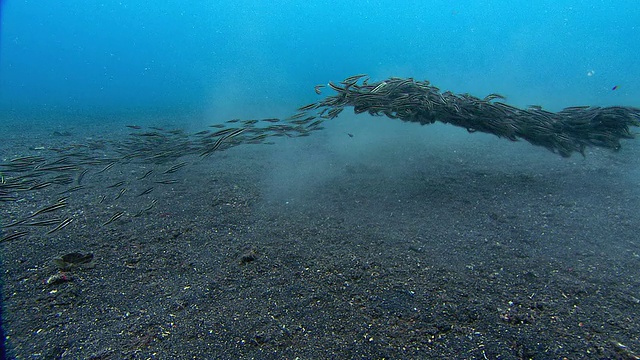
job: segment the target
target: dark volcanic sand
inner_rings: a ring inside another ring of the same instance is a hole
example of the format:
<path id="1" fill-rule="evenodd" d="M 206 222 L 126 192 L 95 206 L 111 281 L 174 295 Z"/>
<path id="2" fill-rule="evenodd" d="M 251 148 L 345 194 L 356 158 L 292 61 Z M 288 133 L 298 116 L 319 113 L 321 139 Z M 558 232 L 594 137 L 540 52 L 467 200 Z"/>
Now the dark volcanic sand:
<path id="1" fill-rule="evenodd" d="M 406 124 L 407 133 L 390 135 L 381 145 L 354 131 L 354 139 L 336 131 L 268 146 L 242 146 L 215 154 L 204 161 L 189 157 L 179 161 L 195 162 L 176 173 L 177 184 L 160 186 L 144 200 L 135 196 L 124 197 L 132 212 L 152 199 L 159 199 L 155 208 L 143 217 L 125 216 L 109 226 L 101 226 L 116 210 L 108 204 L 96 204 L 97 193 L 115 193 L 87 178 L 94 190 L 72 196 L 74 222 L 67 228 L 46 237 L 38 228 L 26 238 L 2 244 L 5 318 L 10 354 L 19 359 L 143 359 L 151 358 L 362 359 L 440 358 L 493 359 L 631 358 L 640 352 L 640 265 L 638 172 L 640 146 L 628 141 L 621 153 L 593 150 L 586 157 L 564 159 L 533 146 L 457 131 L 452 146 L 436 139 L 427 128 Z M 58 272 L 50 259 L 72 251 L 95 253 L 96 268 L 69 271 L 70 281 L 47 286 L 45 280 Z M 54 195 L 23 210 L 20 203 L 3 203 L 3 219 L 49 204 Z M 16 156 L 25 140 L 5 138 L 2 146 L 3 158 Z M 111 182 L 129 174 L 141 174 L 140 164 L 124 164 L 113 170 Z M 419 131 L 425 143 L 403 143 L 402 136 Z M 82 138 L 42 138 L 36 143 L 82 141 Z"/>

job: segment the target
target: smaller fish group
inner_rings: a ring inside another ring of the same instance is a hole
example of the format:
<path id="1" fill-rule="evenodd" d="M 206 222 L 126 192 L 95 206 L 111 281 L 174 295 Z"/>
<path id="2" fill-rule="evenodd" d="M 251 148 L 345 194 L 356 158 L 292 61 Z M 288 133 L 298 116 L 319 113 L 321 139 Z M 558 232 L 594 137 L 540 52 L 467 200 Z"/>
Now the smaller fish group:
<path id="1" fill-rule="evenodd" d="M 633 137 L 630 127 L 640 127 L 640 109 L 629 107 L 573 106 L 554 112 L 544 110 L 539 104 L 521 108 L 507 104 L 505 95 L 493 93 L 481 98 L 470 95 L 443 91 L 426 81 L 395 77 L 372 82 L 365 73 L 346 77 L 342 82 L 314 86 L 314 92 L 319 95 L 325 90 L 336 92 L 318 101 L 303 105 L 287 118 L 233 119 L 212 124 L 206 129 L 191 134 L 181 129 L 167 129 L 155 126 L 144 128 L 136 124 L 126 125 L 128 135 L 111 139 L 93 139 L 80 143 L 70 143 L 57 147 L 33 147 L 34 153 L 0 162 L 0 202 L 6 210 L 11 205 L 14 218 L 4 217 L 0 242 L 14 241 L 29 235 L 29 229 L 44 228 L 45 235 L 57 233 L 73 224 L 78 215 L 70 209 L 71 199 L 91 197 L 94 201 L 84 207 L 108 206 L 119 210 L 100 221 L 103 226 L 116 225 L 129 213 L 132 219 L 145 215 L 155 207 L 167 186 L 189 183 L 182 176 L 190 165 L 237 146 L 252 144 L 274 144 L 276 139 L 282 137 L 292 138 L 305 137 L 323 129 L 327 121 L 337 118 L 348 107 L 356 114 L 363 113 L 427 125 L 437 121 L 464 128 L 469 132 L 484 132 L 514 141 L 523 139 L 535 145 L 544 147 L 565 157 L 575 152 L 584 153 L 586 147 L 595 146 L 616 150 L 620 148 L 620 140 Z M 41 194 L 40 207 L 26 206 Z M 122 170 L 131 163 L 136 170 Z M 617 84 L 611 90 L 619 89 Z"/>

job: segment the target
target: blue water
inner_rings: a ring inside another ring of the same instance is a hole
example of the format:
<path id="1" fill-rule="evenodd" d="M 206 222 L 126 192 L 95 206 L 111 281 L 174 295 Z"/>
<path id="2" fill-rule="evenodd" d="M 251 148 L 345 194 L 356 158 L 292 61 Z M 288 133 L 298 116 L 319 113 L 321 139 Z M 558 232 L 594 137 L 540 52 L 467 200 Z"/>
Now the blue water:
<path id="1" fill-rule="evenodd" d="M 426 79 L 443 89 L 482 96 L 494 91 L 508 96 L 508 102 L 520 106 L 537 104 L 553 110 L 572 105 L 639 105 L 640 93 L 640 8 L 635 1 L 517 1 L 513 2 L 429 1 L 203 1 L 31 1 L 9 0 L 2 2 L 2 28 L 0 55 L 0 110 L 5 113 L 57 111 L 133 114 L 142 112 L 195 113 L 208 117 L 280 116 L 318 98 L 312 87 L 359 73 L 367 73 L 376 81 L 392 76 Z"/>

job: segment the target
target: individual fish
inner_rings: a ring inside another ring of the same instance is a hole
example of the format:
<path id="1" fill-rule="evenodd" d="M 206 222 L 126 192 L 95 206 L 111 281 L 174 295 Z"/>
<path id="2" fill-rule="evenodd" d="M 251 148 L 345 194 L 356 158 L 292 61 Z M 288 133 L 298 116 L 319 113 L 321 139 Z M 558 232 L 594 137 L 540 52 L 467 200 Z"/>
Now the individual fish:
<path id="1" fill-rule="evenodd" d="M 103 226 L 105 226 L 117 220 L 123 216 L 124 215 L 124 211 L 118 211 L 120 212 L 117 212 L 113 215 L 112 215 L 110 219 L 104 223 L 103 222 Z"/>
<path id="2" fill-rule="evenodd" d="M 414 82 L 413 78 L 408 78 L 404 79 L 400 79 L 392 84 L 393 86 L 388 90 L 391 91 L 397 89 L 401 89 L 408 85 L 413 84 Z"/>
<path id="3" fill-rule="evenodd" d="M 184 130 L 180 129 L 174 129 L 172 130 L 167 130 L 166 132 L 172 135 L 184 135 Z"/>
<path id="4" fill-rule="evenodd" d="M 264 139 L 271 135 L 266 133 L 265 134 L 261 134 L 256 136 L 249 139 L 250 142 L 255 141 L 259 141 Z"/>
<path id="5" fill-rule="evenodd" d="M 117 162 L 113 161 L 111 162 L 101 170 L 99 171 L 98 172 L 98 173 L 102 173 L 106 171 L 107 171 L 113 167 L 116 163 Z"/>
<path id="6" fill-rule="evenodd" d="M 298 108 L 299 111 L 304 111 L 316 108 L 319 105 L 316 103 L 312 103 L 305 105 Z"/>
<path id="7" fill-rule="evenodd" d="M 16 221 L 15 221 L 6 225 L 2 226 L 2 228 L 7 228 L 16 226 L 21 225 L 22 225 L 29 219 L 24 219 Z"/>
<path id="8" fill-rule="evenodd" d="M 149 170 L 144 174 L 140 177 L 136 179 L 140 180 L 145 179 L 147 177 L 152 173 L 154 172 L 154 169 L 150 169 L 152 170 Z"/>
<path id="9" fill-rule="evenodd" d="M 60 198 L 56 201 L 57 203 L 66 202 L 69 198 L 69 196 L 64 196 Z"/>
<path id="10" fill-rule="evenodd" d="M 69 225 L 73 220 L 73 218 L 67 218 L 63 220 L 57 225 L 57 226 L 47 232 L 46 234 L 51 234 Z"/>
<path id="11" fill-rule="evenodd" d="M 151 193 L 154 189 L 154 187 L 150 187 L 148 188 L 136 196 L 139 196 L 137 197 L 141 196 Z"/>
<path id="12" fill-rule="evenodd" d="M 50 166 L 62 164 L 67 164 L 69 163 L 69 159 L 67 156 L 63 156 L 58 159 L 51 162 L 45 164 L 45 166 Z M 36 166 L 36 168 L 40 168 L 40 166 Z"/>
<path id="13" fill-rule="evenodd" d="M 157 201 L 156 199 L 153 199 L 150 204 L 150 206 L 149 204 L 146 208 L 142 209 L 145 211 L 149 211 L 150 210 L 156 205 Z"/>
<path id="14" fill-rule="evenodd" d="M 106 187 L 107 188 L 112 188 L 119 187 L 125 184 L 125 181 L 120 181 L 118 182 L 113 184 Z"/>
<path id="15" fill-rule="evenodd" d="M 149 205 L 143 209 L 139 210 L 134 216 L 134 217 L 138 217 L 142 215 L 146 212 L 150 210 L 156 205 L 157 201 L 156 199 L 153 199 Z"/>
<path id="16" fill-rule="evenodd" d="M 37 168 L 37 170 L 42 171 L 76 171 L 80 169 L 75 165 L 59 165 L 57 166 L 51 166 L 41 167 Z"/>
<path id="17" fill-rule="evenodd" d="M 45 207 L 38 210 L 28 217 L 31 218 L 44 213 L 50 212 L 61 209 L 67 206 L 67 202 L 59 202 L 49 206 Z"/>
<path id="18" fill-rule="evenodd" d="M 342 82 L 343 84 L 347 84 L 357 82 L 359 79 L 364 77 L 368 75 L 366 74 L 357 74 L 359 75 L 355 75 L 345 78 Z"/>
<path id="19" fill-rule="evenodd" d="M 187 162 L 183 162 L 175 165 L 163 172 L 163 174 L 168 174 L 177 172 L 180 169 L 188 164 Z"/>
<path id="20" fill-rule="evenodd" d="M 290 121 L 292 124 L 301 125 L 307 124 L 308 123 L 312 120 L 316 118 L 315 116 L 309 116 L 311 117 L 306 117 L 308 118 L 298 120 Z"/>
<path id="21" fill-rule="evenodd" d="M 115 200 L 119 199 L 122 195 L 125 195 L 123 194 L 129 190 L 126 188 L 122 188 L 119 193 L 114 199 Z"/>
<path id="22" fill-rule="evenodd" d="M 84 169 L 78 176 L 76 180 L 76 184 L 78 185 L 81 185 L 82 181 L 89 170 L 90 169 Z"/>
<path id="23" fill-rule="evenodd" d="M 236 136 L 245 131 L 247 129 L 241 128 L 231 128 L 225 130 L 232 130 L 225 135 L 221 137 L 210 147 L 201 152 L 200 156 L 202 157 L 207 156 L 214 152 L 214 151 L 218 149 L 223 142 L 228 139 Z"/>
<path id="24" fill-rule="evenodd" d="M 232 132 L 238 128 L 227 128 L 208 135 L 208 137 L 214 137 L 223 136 L 228 134 Z"/>
<path id="25" fill-rule="evenodd" d="M 370 92 L 372 93 L 376 93 L 378 92 L 387 85 L 387 83 L 386 81 L 382 81 L 373 88 Z"/>
<path id="26" fill-rule="evenodd" d="M 172 159 L 177 157 L 181 155 L 181 153 L 173 150 L 168 150 L 170 151 L 165 151 L 152 155 L 154 156 L 149 157 L 150 160 L 165 159 Z"/>
<path id="27" fill-rule="evenodd" d="M 560 112 L 565 112 L 578 111 L 585 110 L 590 108 L 590 106 L 573 106 L 571 107 L 567 107 L 561 110 Z"/>
<path id="28" fill-rule="evenodd" d="M 163 135 L 157 132 L 146 132 L 142 133 L 138 133 L 132 134 L 141 137 L 165 137 L 165 135 Z M 158 128 L 150 127 L 153 129 L 160 129 L 162 128 Z M 163 129 L 162 131 L 164 131 Z"/>
<path id="29" fill-rule="evenodd" d="M 245 128 L 237 128 L 239 129 L 235 129 L 230 133 L 224 136 L 224 139 L 228 139 L 237 136 L 246 130 Z"/>
<path id="30" fill-rule="evenodd" d="M 52 219 L 37 221 L 26 222 L 21 225 L 25 226 L 48 226 L 60 223 L 62 220 L 58 218 L 54 218 L 56 219 Z"/>
<path id="31" fill-rule="evenodd" d="M 224 137 L 220 137 L 212 146 L 206 149 L 202 152 L 200 154 L 201 157 L 209 156 L 212 153 L 216 150 L 217 150 L 224 140 Z"/>
<path id="32" fill-rule="evenodd" d="M 0 238 L 0 243 L 18 239 L 19 238 L 26 236 L 28 233 L 27 231 L 20 231 L 4 236 L 1 240 Z"/>
<path id="33" fill-rule="evenodd" d="M 324 120 L 320 119 L 321 120 L 317 120 L 307 126 L 307 128 L 311 128 L 321 124 Z"/>
<path id="34" fill-rule="evenodd" d="M 341 93 L 346 91 L 345 89 L 338 86 L 331 82 L 328 83 L 328 84 L 330 88 L 337 92 Z"/>
<path id="35" fill-rule="evenodd" d="M 332 108 L 327 114 L 330 119 L 332 119 L 338 116 L 344 109 L 345 108 Z M 317 120 L 320 121 L 322 120 Z"/>
<path id="36" fill-rule="evenodd" d="M 10 163 L 30 163 L 28 164 L 38 163 L 46 161 L 47 160 L 43 157 L 39 156 L 23 156 L 25 157 L 20 157 L 9 160 Z"/>
<path id="37" fill-rule="evenodd" d="M 49 186 L 53 184 L 54 183 L 49 181 L 47 182 L 38 183 L 34 185 L 27 189 L 30 190 L 37 190 L 42 189 Z"/>
<path id="38" fill-rule="evenodd" d="M 499 94 L 494 93 L 487 95 L 483 100 L 488 102 L 495 99 L 499 99 L 506 100 L 506 97 L 503 96 Z"/>
<path id="39" fill-rule="evenodd" d="M 301 111 L 287 118 L 286 120 L 292 120 L 299 119 L 307 115 L 307 112 L 303 111 Z"/>

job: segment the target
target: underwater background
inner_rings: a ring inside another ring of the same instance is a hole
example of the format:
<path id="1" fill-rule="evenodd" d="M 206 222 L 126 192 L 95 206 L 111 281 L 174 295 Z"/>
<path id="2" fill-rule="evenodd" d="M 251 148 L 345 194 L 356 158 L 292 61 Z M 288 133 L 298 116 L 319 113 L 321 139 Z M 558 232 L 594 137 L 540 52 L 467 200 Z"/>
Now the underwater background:
<path id="1" fill-rule="evenodd" d="M 9 357 L 115 359 L 156 358 L 373 358 L 547 359 L 556 358 L 640 358 L 640 244 L 637 233 L 640 223 L 640 146 L 634 136 L 640 123 L 640 8 L 636 1 L 190 1 L 0 1 L 0 262 L 2 274 L 3 327 Z"/>

